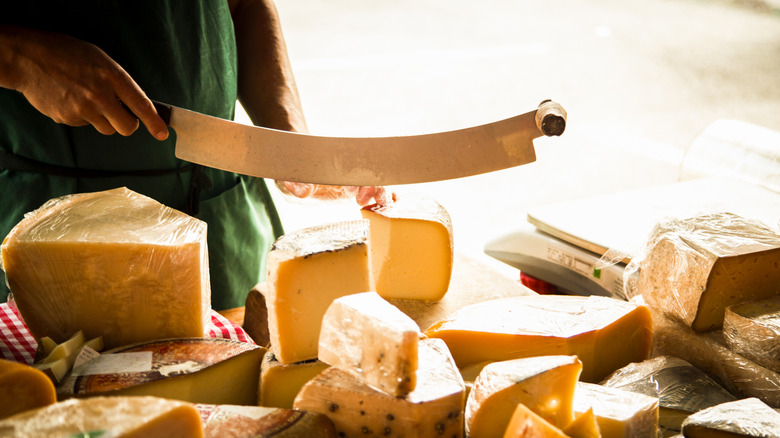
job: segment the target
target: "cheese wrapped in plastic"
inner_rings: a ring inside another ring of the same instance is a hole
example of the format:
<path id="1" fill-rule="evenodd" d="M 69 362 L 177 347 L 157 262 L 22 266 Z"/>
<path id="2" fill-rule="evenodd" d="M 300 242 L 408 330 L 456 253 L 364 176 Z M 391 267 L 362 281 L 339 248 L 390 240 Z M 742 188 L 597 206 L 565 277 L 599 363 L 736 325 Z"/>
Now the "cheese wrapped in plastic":
<path id="1" fill-rule="evenodd" d="M 725 341 L 729 348 L 735 352 L 750 359 L 758 364 L 776 372 L 780 372 L 780 295 L 763 300 L 753 301 L 728 307 L 725 314 L 723 332 Z"/>
<path id="2" fill-rule="evenodd" d="M 780 436 L 780 414 L 756 398 L 748 398 L 740 400 L 721 404 L 699 412 L 688 417 L 683 424 L 683 433 L 685 437 L 694 438 L 721 437 L 751 437 L 759 438 Z"/>
<path id="3" fill-rule="evenodd" d="M 210 321 L 210 289 L 206 235 L 206 223 L 125 188 L 71 195 L 51 200 L 38 209 L 29 213 L 12 230 L 2 243 L 2 267 L 21 315 L 36 340 L 48 336 L 56 342 L 62 342 L 81 329 L 87 338 L 102 337 L 107 348 L 156 339 L 179 337 L 201 337 L 208 333 Z"/>
<path id="4" fill-rule="evenodd" d="M 641 255 L 633 259 L 626 268 L 626 292 L 629 298 L 641 295 L 649 306 L 659 308 L 662 312 L 682 321 L 698 332 L 722 328 L 725 307 L 747 301 L 765 298 L 780 294 L 780 234 L 759 221 L 751 220 L 729 213 L 713 213 L 685 219 L 673 219 L 658 223 L 651 232 L 646 246 Z"/>

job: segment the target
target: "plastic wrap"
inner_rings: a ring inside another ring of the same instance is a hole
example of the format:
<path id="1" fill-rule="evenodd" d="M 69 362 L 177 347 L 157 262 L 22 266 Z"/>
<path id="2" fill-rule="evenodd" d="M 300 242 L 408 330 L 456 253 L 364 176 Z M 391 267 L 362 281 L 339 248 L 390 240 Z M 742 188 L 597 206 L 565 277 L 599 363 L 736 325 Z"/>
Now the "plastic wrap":
<path id="1" fill-rule="evenodd" d="M 2 267 L 20 313 L 36 340 L 48 335 L 56 342 L 62 342 L 81 329 L 87 338 L 102 336 L 107 348 L 149 340 L 173 337 L 202 337 L 207 334 L 211 320 L 210 287 L 205 223 L 124 187 L 101 192 L 70 195 L 48 201 L 40 208 L 30 213 L 11 231 L 2 244 Z"/>
<path id="2" fill-rule="evenodd" d="M 742 400 L 726 403 L 706 409 L 690 416 L 683 424 L 683 432 L 685 437 L 694 438 L 707 438 L 716 432 L 732 434 L 727 436 L 755 437 L 759 438 L 780 436 L 780 414 L 756 398 L 747 398 Z"/>
<path id="3" fill-rule="evenodd" d="M 780 372 L 780 295 L 763 300 L 748 302 L 732 306 L 726 309 L 723 331 L 724 339 L 731 350 L 750 359 L 758 364 L 776 372 Z"/>
<path id="4" fill-rule="evenodd" d="M 759 221 L 751 220 L 729 213 L 714 213 L 701 215 L 686 219 L 672 219 L 660 222 L 651 231 L 646 247 L 639 256 L 632 259 L 625 271 L 625 288 L 628 298 L 641 295 L 648 305 L 684 322 L 698 332 L 721 328 L 726 306 L 750 300 L 764 298 L 778 294 L 777 285 L 780 281 L 780 234 Z"/>

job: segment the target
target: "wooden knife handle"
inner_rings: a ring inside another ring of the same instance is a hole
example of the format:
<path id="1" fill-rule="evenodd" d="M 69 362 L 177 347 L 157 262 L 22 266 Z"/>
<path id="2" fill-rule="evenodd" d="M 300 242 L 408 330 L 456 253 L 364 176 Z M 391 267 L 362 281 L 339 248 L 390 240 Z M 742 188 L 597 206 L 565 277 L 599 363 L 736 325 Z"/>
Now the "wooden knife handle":
<path id="1" fill-rule="evenodd" d="M 566 120 L 567 114 L 561 105 L 551 100 L 547 99 L 540 103 L 536 113 L 535 120 L 537 126 L 545 136 L 559 136 L 564 132 L 566 125 Z"/>

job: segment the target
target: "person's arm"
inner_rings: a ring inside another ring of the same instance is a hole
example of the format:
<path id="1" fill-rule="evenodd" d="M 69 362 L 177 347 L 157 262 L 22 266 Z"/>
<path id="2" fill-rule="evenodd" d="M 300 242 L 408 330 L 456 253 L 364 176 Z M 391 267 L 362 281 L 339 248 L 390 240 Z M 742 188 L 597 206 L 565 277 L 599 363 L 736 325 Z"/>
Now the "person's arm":
<path id="1" fill-rule="evenodd" d="M 139 127 L 139 119 L 157 139 L 164 140 L 168 135 L 167 127 L 145 94 L 130 76 L 112 59 L 96 46 L 66 35 L 10 25 L 0 25 L 0 87 L 11 89 L 21 92 L 36 109 L 56 122 L 73 126 L 93 125 L 99 132 L 108 135 L 118 132 L 122 135 L 130 135 Z"/>

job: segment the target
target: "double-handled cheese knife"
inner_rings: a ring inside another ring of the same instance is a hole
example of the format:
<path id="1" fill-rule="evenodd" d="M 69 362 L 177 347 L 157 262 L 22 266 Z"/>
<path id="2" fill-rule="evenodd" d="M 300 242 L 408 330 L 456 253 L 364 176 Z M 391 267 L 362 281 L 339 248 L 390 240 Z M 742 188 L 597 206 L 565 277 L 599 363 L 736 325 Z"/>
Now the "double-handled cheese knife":
<path id="1" fill-rule="evenodd" d="M 206 166 L 248 175 L 284 181 L 351 186 L 381 186 L 427 182 L 459 178 L 517 166 L 536 161 L 533 139 L 543 136 L 558 136 L 565 130 L 566 112 L 559 104 L 548 100 L 541 103 L 536 110 L 507 119 L 474 127 L 437 133 L 394 137 L 329 137 L 290 132 L 246 125 L 155 102 L 159 114 L 176 134 L 175 154 L 180 159 Z"/>

